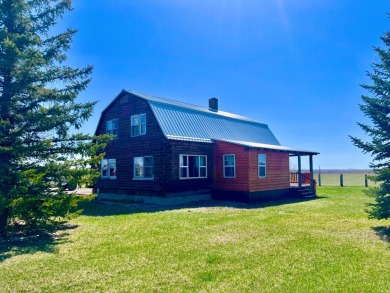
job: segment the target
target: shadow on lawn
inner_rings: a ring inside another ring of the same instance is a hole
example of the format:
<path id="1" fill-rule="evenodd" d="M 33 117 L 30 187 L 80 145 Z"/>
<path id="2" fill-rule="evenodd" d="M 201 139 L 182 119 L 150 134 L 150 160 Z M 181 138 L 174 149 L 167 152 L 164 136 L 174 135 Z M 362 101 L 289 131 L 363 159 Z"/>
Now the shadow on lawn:
<path id="1" fill-rule="evenodd" d="M 55 253 L 57 252 L 56 245 L 68 242 L 69 230 L 74 229 L 78 226 L 74 225 L 65 225 L 53 233 L 48 233 L 44 232 L 38 233 L 31 235 L 25 236 L 12 236 L 8 241 L 0 240 L 0 263 L 9 258 L 20 255 L 29 254 L 33 254 L 37 252 Z"/>
<path id="2" fill-rule="evenodd" d="M 125 214 L 150 213 L 183 209 L 210 208 L 219 208 L 246 209 L 255 209 L 286 205 L 293 204 L 326 198 L 323 196 L 317 196 L 316 198 L 310 199 L 301 199 L 297 198 L 250 204 L 230 201 L 214 200 L 203 201 L 172 205 L 164 205 L 140 203 L 133 203 L 114 201 L 108 201 L 94 200 L 94 201 L 85 203 L 83 207 L 84 210 L 82 215 L 89 216 L 109 216 Z"/>
<path id="3" fill-rule="evenodd" d="M 381 239 L 385 241 L 390 243 L 390 226 L 377 226 L 372 228 Z"/>

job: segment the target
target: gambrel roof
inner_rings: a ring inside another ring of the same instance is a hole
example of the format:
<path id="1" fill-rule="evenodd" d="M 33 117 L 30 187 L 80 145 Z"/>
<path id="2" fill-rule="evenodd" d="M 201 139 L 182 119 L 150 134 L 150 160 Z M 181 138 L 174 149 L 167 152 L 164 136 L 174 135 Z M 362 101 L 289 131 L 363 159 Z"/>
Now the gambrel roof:
<path id="1" fill-rule="evenodd" d="M 281 145 L 278 141 L 267 125 L 246 117 L 222 111 L 212 111 L 207 108 L 176 101 L 161 98 L 133 91 L 126 91 L 129 93 L 146 100 L 149 104 L 164 134 L 168 139 L 198 141 L 211 143 L 214 140 L 230 140 L 256 142 L 274 145 Z"/>
<path id="2" fill-rule="evenodd" d="M 167 139 L 176 140 L 210 143 L 214 141 L 224 141 L 245 146 L 299 154 L 317 154 L 316 152 L 297 150 L 287 147 L 282 146 L 269 128 L 268 125 L 246 117 L 222 111 L 213 111 L 208 108 L 194 105 L 178 101 L 162 98 L 130 90 L 122 90 L 120 94 L 109 104 L 102 114 L 119 98 L 127 93 L 147 101 L 163 133 Z"/>

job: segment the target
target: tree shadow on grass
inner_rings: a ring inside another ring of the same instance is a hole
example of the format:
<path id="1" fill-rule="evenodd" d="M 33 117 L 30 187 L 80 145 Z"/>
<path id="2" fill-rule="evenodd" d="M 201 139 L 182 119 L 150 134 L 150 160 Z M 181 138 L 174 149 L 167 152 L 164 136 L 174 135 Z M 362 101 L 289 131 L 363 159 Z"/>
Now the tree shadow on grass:
<path id="1" fill-rule="evenodd" d="M 0 263 L 10 258 L 20 255 L 29 254 L 33 254 L 38 252 L 53 253 L 57 252 L 56 246 L 60 244 L 65 243 L 69 241 L 68 237 L 70 233 L 70 230 L 77 228 L 77 225 L 64 225 L 52 233 L 42 232 L 35 233 L 35 234 L 19 236 L 13 236 L 6 240 L 0 240 Z"/>
<path id="2" fill-rule="evenodd" d="M 390 243 L 390 226 L 377 226 L 372 228 L 375 232 L 380 238 L 380 239 L 389 243 Z"/>
<path id="3" fill-rule="evenodd" d="M 150 204 L 137 202 L 132 203 L 120 201 L 110 201 L 94 200 L 90 202 L 84 203 L 82 207 L 84 211 L 83 211 L 82 215 L 87 216 L 109 216 L 142 213 L 150 213 L 185 209 L 208 208 L 220 208 L 243 209 L 247 210 L 294 204 L 302 202 L 305 202 L 327 198 L 323 196 L 319 196 L 309 199 L 292 198 L 288 199 L 255 203 L 247 203 L 230 201 L 216 200 L 199 201 L 181 204 L 169 205 Z"/>

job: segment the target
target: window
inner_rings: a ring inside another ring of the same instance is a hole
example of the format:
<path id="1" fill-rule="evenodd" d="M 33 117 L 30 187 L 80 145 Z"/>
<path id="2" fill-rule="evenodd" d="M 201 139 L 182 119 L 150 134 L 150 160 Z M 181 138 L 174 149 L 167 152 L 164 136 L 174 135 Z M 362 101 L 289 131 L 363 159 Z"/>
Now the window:
<path id="1" fill-rule="evenodd" d="M 143 179 L 153 179 L 154 175 L 153 174 L 153 157 L 151 156 L 147 156 L 143 157 L 135 157 L 134 160 L 134 178 Z"/>
<path id="2" fill-rule="evenodd" d="M 146 134 L 146 114 L 138 114 L 140 115 L 135 115 L 131 116 L 131 136 L 135 136 L 144 135 Z"/>
<path id="3" fill-rule="evenodd" d="M 101 162 L 101 177 L 104 178 L 116 179 L 116 159 L 103 159 Z"/>
<path id="4" fill-rule="evenodd" d="M 224 155 L 223 158 L 224 174 L 224 178 L 235 178 L 235 156 L 234 154 L 230 154 L 228 155 Z"/>
<path id="5" fill-rule="evenodd" d="M 182 155 L 180 155 L 180 177 L 181 179 L 190 178 L 207 178 L 207 156 Z"/>
<path id="6" fill-rule="evenodd" d="M 107 121 L 106 126 L 106 132 L 107 134 L 111 134 L 116 136 L 118 135 L 119 121 L 118 119 L 114 119 L 114 120 Z"/>
<path id="7" fill-rule="evenodd" d="M 266 176 L 266 155 L 264 154 L 258 154 L 258 170 L 259 178 L 265 178 Z"/>

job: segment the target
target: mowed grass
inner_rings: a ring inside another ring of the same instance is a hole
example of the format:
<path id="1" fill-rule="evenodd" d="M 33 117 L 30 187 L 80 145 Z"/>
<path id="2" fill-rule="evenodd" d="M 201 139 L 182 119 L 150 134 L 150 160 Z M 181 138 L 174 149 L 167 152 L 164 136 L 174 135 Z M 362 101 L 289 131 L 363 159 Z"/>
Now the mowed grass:
<path id="1" fill-rule="evenodd" d="M 75 228 L 62 231 L 66 234 L 56 240 L 42 240 L 38 243 L 1 246 L 0 255 L 0 292 L 211 292 L 390 292 L 390 244 L 388 238 L 390 221 L 380 221 L 368 219 L 364 211 L 365 205 L 369 200 L 362 192 L 362 187 L 318 187 L 319 199 L 304 201 L 283 201 L 254 206 L 220 202 L 205 206 L 192 206 L 162 210 L 147 209 L 143 207 L 108 205 L 91 203 L 86 206 L 85 214 L 74 221 Z"/>

